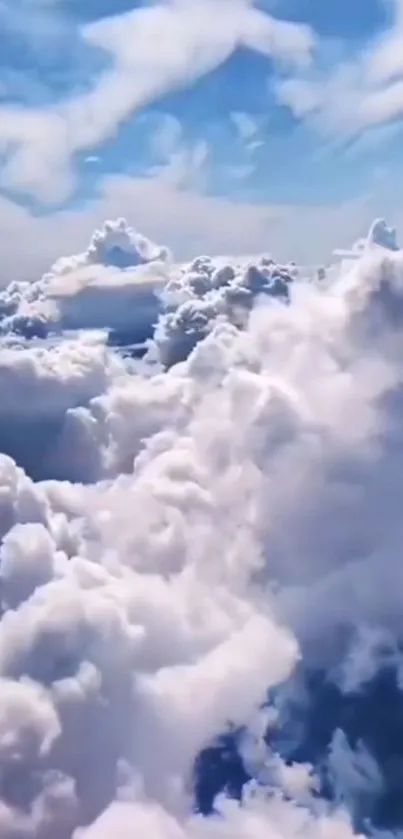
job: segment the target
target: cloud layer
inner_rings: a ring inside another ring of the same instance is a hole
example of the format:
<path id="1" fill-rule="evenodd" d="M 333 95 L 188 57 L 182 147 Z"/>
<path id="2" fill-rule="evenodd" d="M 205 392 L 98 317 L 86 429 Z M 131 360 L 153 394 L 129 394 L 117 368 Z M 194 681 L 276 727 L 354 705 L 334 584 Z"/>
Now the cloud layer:
<path id="1" fill-rule="evenodd" d="M 0 455 L 0 834 L 6 839 L 98 839 L 142 835 L 158 839 L 255 839 L 262 837 L 350 837 L 364 831 L 381 839 L 384 829 L 400 830 L 399 783 L 403 757 L 399 739 L 402 678 L 401 515 L 403 254 L 379 221 L 359 259 L 320 282 L 262 257 L 255 265 L 217 264 L 205 257 L 180 267 L 120 222 L 96 236 L 86 255 L 60 263 L 38 287 L 41 293 L 56 280 L 68 284 L 90 266 L 112 271 L 107 280 L 119 298 L 121 278 L 143 277 L 144 265 L 126 264 L 155 258 L 168 276 L 154 349 L 180 345 L 180 363 L 143 370 L 108 347 L 100 335 L 87 332 L 39 340 L 2 336 L 0 373 L 0 433 L 10 452 Z M 235 293 L 242 298 L 242 318 L 236 318 L 230 304 Z M 189 340 L 189 311 L 196 311 L 196 340 Z M 17 309 L 29 292 L 16 289 Z"/>

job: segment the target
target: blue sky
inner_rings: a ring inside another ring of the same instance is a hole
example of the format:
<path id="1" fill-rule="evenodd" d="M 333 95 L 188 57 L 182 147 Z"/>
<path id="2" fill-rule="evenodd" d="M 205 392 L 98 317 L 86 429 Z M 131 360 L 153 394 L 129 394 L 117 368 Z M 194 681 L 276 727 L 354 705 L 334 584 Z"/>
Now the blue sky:
<path id="1" fill-rule="evenodd" d="M 130 222 L 139 227 L 148 222 L 157 187 L 162 190 L 154 230 L 187 252 L 192 228 L 181 229 L 181 215 L 173 226 L 173 208 L 178 196 L 183 210 L 184 193 L 197 207 L 197 228 L 213 226 L 212 213 L 231 204 L 239 215 L 246 206 L 250 225 L 266 208 L 273 225 L 273 248 L 283 249 L 285 237 L 298 248 L 313 254 L 315 237 L 309 242 L 296 217 L 302 206 L 315 223 L 315 211 L 333 227 L 322 234 L 330 246 L 336 236 L 335 217 L 338 212 L 340 236 L 353 225 L 360 234 L 370 211 L 399 213 L 396 183 L 403 173 L 403 4 L 401 0 L 169 0 L 114 0 L 0 0 L 0 35 L 2 46 L 0 62 L 0 197 L 7 213 L 33 231 L 39 217 L 44 237 L 46 218 L 54 230 L 55 218 L 82 229 L 101 212 L 115 211 L 116 189 L 125 195 L 123 211 L 130 207 L 129 192 L 142 196 L 142 208 L 133 206 Z M 218 229 L 216 240 L 209 234 L 205 244 L 218 250 L 232 240 L 228 229 L 221 241 Z M 252 249 L 259 241 L 254 232 L 249 241 Z M 169 221 L 164 228 L 163 196 Z M 234 249 L 240 244 L 235 224 Z M 246 234 L 241 247 L 249 247 Z M 206 215 L 201 224 L 202 202 Z"/>

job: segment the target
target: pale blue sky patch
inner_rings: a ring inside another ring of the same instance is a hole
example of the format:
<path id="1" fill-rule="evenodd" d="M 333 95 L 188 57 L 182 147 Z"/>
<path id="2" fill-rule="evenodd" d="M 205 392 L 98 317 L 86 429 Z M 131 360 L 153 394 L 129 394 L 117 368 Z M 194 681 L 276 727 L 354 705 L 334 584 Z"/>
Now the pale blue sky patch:
<path id="1" fill-rule="evenodd" d="M 3 0 L 0 4 L 0 187 L 8 201 L 50 217 L 56 211 L 89 207 L 104 194 L 110 179 L 170 179 L 171 186 L 206 197 L 282 208 L 336 206 L 370 194 L 382 214 L 395 205 L 396 174 L 402 170 L 403 76 L 403 24 L 401 0 L 329 0 L 325 3 L 300 0 L 163 0 L 156 2 L 97 0 Z M 134 207 L 131 222 L 142 225 L 142 208 Z M 357 228 L 364 223 L 357 215 Z"/>

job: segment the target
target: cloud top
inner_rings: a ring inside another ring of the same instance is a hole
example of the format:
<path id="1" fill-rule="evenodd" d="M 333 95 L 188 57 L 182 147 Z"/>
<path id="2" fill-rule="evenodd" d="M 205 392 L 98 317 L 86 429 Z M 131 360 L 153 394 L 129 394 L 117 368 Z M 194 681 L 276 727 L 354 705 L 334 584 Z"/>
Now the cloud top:
<path id="1" fill-rule="evenodd" d="M 166 272 L 156 346 L 171 342 L 181 361 L 143 369 L 108 346 L 99 333 L 82 332 L 40 340 L 3 338 L 0 366 L 0 448 L 0 499 L 0 832 L 4 839 L 97 839 L 141 835 L 164 839 L 260 839 L 264 836 L 322 837 L 398 834 L 403 820 L 400 801 L 402 660 L 401 563 L 403 258 L 392 233 L 377 222 L 370 238 L 378 243 L 323 282 L 263 257 L 251 265 L 200 258 L 182 267 L 161 257 L 160 249 L 146 248 L 151 263 L 116 267 L 116 230 L 119 250 L 138 260 L 132 237 L 120 223 L 109 240 L 104 231 L 74 264 L 79 276 L 81 270 L 111 271 L 107 284 L 118 297 L 122 284 L 143 284 L 145 269 Z M 72 272 L 60 264 L 31 291 L 35 301 L 53 281 L 68 282 Z M 210 806 L 201 807 L 197 774 L 203 764 L 211 783 Z M 228 753 L 237 755 L 242 803 L 235 799 Z M 27 288 L 6 293 L 27 301 Z"/>

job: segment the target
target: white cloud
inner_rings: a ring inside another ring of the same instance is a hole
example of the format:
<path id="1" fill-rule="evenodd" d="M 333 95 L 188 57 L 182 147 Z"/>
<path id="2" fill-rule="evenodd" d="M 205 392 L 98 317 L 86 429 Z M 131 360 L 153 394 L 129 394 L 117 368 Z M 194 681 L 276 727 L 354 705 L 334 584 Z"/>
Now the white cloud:
<path id="1" fill-rule="evenodd" d="M 121 218 L 114 222 L 106 222 L 101 230 L 96 230 L 86 251 L 71 257 L 59 259 L 49 271 L 35 281 L 27 282 L 13 282 L 0 296 L 0 314 L 2 318 L 0 331 L 3 335 L 16 334 L 42 338 L 69 330 L 113 328 L 130 331 L 133 342 L 143 342 L 148 337 L 158 317 L 160 306 L 158 294 L 167 282 L 171 257 L 167 248 L 157 246 L 128 226 L 125 220 Z"/>
<path id="2" fill-rule="evenodd" d="M 259 129 L 258 123 L 256 121 L 250 114 L 243 112 L 232 112 L 231 118 L 238 132 L 240 138 L 244 141 L 249 141 L 255 136 Z"/>
<path id="3" fill-rule="evenodd" d="M 216 0 L 195 0 L 195 2 L 147 7 L 85 26 L 81 33 L 85 42 L 104 49 L 111 57 L 111 67 L 103 72 L 90 91 L 64 101 L 58 106 L 40 111 L 3 106 L 0 110 L 0 146 L 9 156 L 3 172 L 3 184 L 35 194 L 45 201 L 62 201 L 73 187 L 70 163 L 74 153 L 93 150 L 113 136 L 120 124 L 138 109 L 167 92 L 191 83 L 223 63 L 241 44 L 293 65 L 308 62 L 314 40 L 308 28 L 277 20 L 255 9 L 245 0 L 230 0 L 224 5 Z"/>
<path id="4" fill-rule="evenodd" d="M 291 250 L 297 261 L 307 264 L 327 262 L 334 248 L 352 241 L 367 230 L 377 210 L 373 198 L 364 197 L 342 205 L 306 205 L 302 214 L 299 206 L 272 204 L 256 205 L 203 195 L 188 188 L 177 189 L 174 178 L 166 177 L 138 178 L 117 177 L 104 179 L 98 197 L 79 209 L 65 210 L 42 216 L 31 215 L 28 210 L 4 198 L 0 198 L 0 220 L 3 233 L 0 245 L 0 289 L 14 280 L 38 279 L 62 253 L 75 253 L 85 250 L 94 229 L 101 226 L 105 218 L 117 218 L 123 214 L 135 228 L 146 231 L 153 241 L 167 243 L 178 260 L 191 258 L 198 253 L 249 255 L 271 252 L 280 261 L 287 261 Z M 387 201 L 382 211 L 394 217 L 398 228 L 401 222 L 399 207 Z M 16 242 L 24 245 L 16 248 Z"/>
<path id="5" fill-rule="evenodd" d="M 168 160 L 177 150 L 183 140 L 183 132 L 181 124 L 179 120 L 170 114 L 164 114 L 160 121 L 158 126 L 150 138 L 150 143 L 152 150 L 157 156 Z"/>
<path id="6" fill-rule="evenodd" d="M 270 705 L 273 730 L 287 714 L 297 723 L 304 674 L 314 665 L 325 668 L 326 684 L 354 691 L 376 671 L 390 648 L 394 663 L 401 668 L 402 599 L 401 516 L 403 253 L 382 250 L 369 253 L 328 289 L 304 282 L 293 284 L 290 305 L 273 302 L 256 307 L 243 331 L 220 322 L 184 364 L 148 378 L 137 375 L 111 352 L 78 339 L 61 347 L 23 348 L 8 366 L 0 403 L 3 411 L 19 396 L 17 415 L 42 416 L 46 407 L 62 405 L 69 419 L 66 437 L 60 436 L 53 464 L 61 470 L 79 464 L 87 485 L 60 480 L 33 483 L 10 458 L 0 455 L 0 598 L 0 761 L 2 773 L 0 831 L 4 839 L 98 839 L 139 835 L 162 839 L 352 838 L 356 833 L 349 814 L 359 814 L 368 794 L 376 805 L 390 769 L 368 745 L 352 744 L 335 728 L 323 755 L 339 810 L 314 785 L 321 766 L 286 767 L 281 759 L 281 740 L 255 744 L 262 760 L 262 784 L 247 791 L 243 806 L 222 796 L 211 819 L 193 813 L 193 765 L 201 749 L 232 722 L 246 727 L 253 748 L 260 708 L 270 687 L 281 686 L 275 706 Z M 92 468 L 107 453 L 107 481 Z M 306 747 L 305 733 L 297 727 L 287 734 Z M 94 394 L 89 405 L 73 406 L 82 392 Z"/>
<path id="7" fill-rule="evenodd" d="M 310 118 L 319 130 L 328 136 L 355 137 L 403 117 L 403 19 L 399 2 L 393 1 L 394 14 L 389 28 L 346 60 L 333 64 L 329 70 L 310 73 L 307 78 L 303 75 L 280 82 L 277 89 L 280 100 L 291 108 L 298 118 Z M 326 51 L 326 42 L 322 48 Z"/>
<path id="8" fill-rule="evenodd" d="M 139 445 L 138 432 L 129 435 L 129 451 L 110 450 L 107 418 L 96 398 L 105 391 L 105 378 L 125 373 L 125 366 L 106 351 L 107 336 L 112 329 L 115 340 L 138 345 L 153 337 L 151 350 L 146 359 L 166 368 L 186 359 L 195 346 L 212 331 L 220 318 L 239 326 L 245 326 L 254 301 L 260 294 L 287 299 L 290 282 L 298 275 L 295 266 L 279 266 L 267 257 L 248 263 L 197 258 L 189 265 L 173 265 L 165 248 L 159 248 L 132 229 L 121 219 L 116 222 L 106 222 L 102 230 L 95 232 L 86 251 L 75 256 L 59 259 L 48 273 L 35 282 L 13 283 L 0 296 L 0 331 L 2 346 L 2 361 L 0 372 L 0 448 L 18 459 L 37 479 L 56 474 L 84 480 L 99 478 L 116 468 L 116 457 L 125 472 Z M 65 339 L 65 331 L 86 333 L 77 341 Z M 23 340 L 33 336 L 38 341 L 28 348 Z"/>

